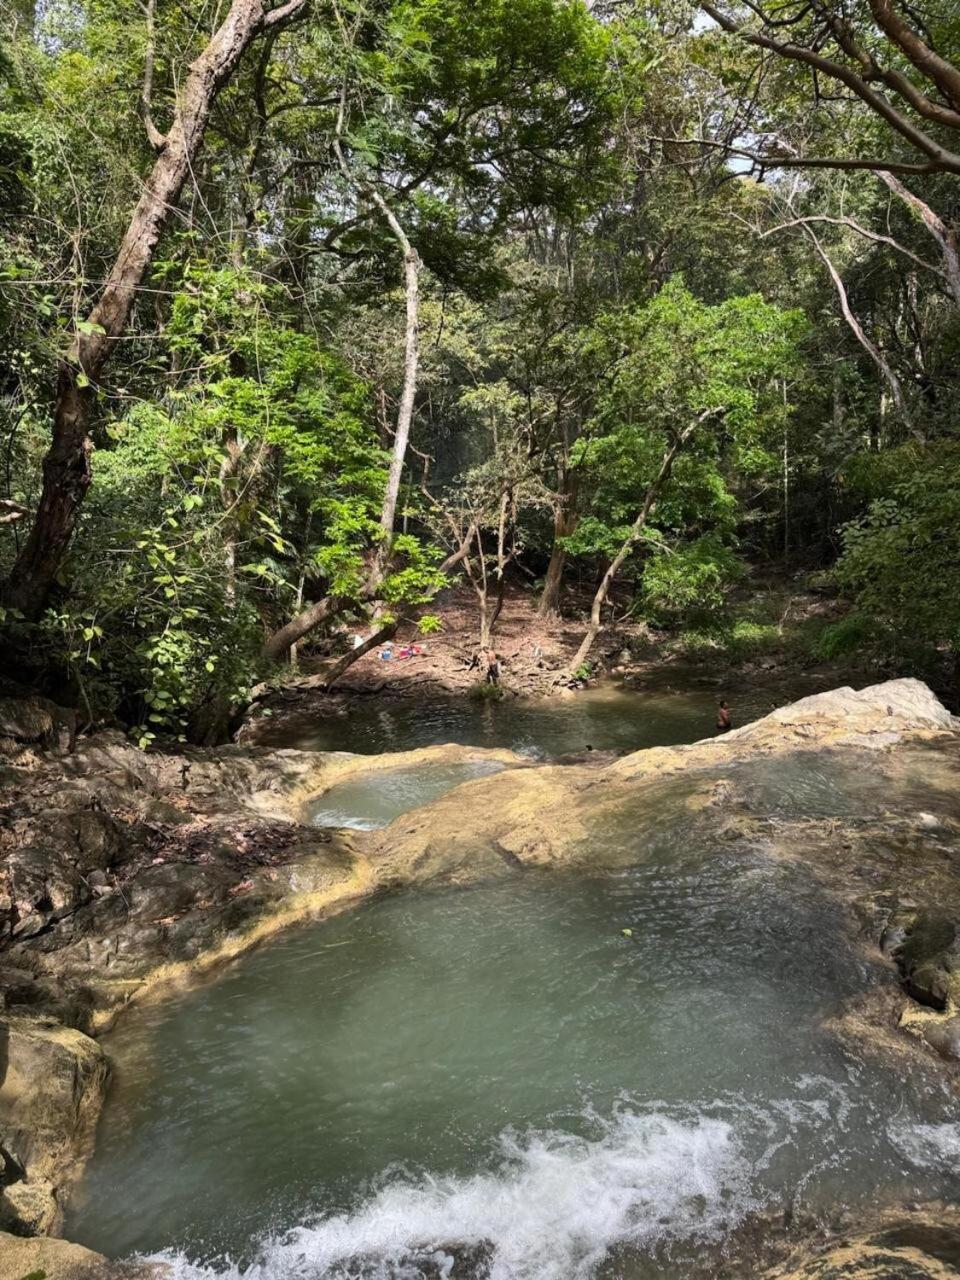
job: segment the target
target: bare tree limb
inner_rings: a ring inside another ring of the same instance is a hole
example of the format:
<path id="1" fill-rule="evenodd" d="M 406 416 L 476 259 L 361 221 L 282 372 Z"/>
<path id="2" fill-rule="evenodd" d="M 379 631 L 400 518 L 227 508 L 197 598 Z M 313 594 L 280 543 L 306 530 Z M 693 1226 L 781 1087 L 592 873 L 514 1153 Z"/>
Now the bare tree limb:
<path id="1" fill-rule="evenodd" d="M 888 385 L 898 416 L 910 433 L 920 442 L 924 443 L 924 437 L 913 425 L 899 379 L 879 349 L 867 335 L 852 309 L 842 278 L 811 227 L 803 224 L 802 230 L 812 243 L 816 252 L 827 269 L 837 294 L 843 316 L 856 339 L 870 357 Z"/>
<path id="2" fill-rule="evenodd" d="M 700 146 L 722 150 L 728 155 L 749 160 L 761 171 L 785 168 L 805 168 L 856 171 L 869 170 L 914 175 L 926 175 L 949 171 L 942 165 L 934 162 L 918 163 L 844 157 L 801 157 L 778 154 L 765 155 L 734 144 L 702 137 L 688 139 L 652 137 L 651 141 L 672 145 L 691 146 Z"/>
<path id="3" fill-rule="evenodd" d="M 144 59 L 144 68 L 140 104 L 140 112 L 149 143 L 155 152 L 160 152 L 166 144 L 166 136 L 156 127 L 152 115 L 152 99 L 154 75 L 155 47 L 155 0 L 145 0 L 146 40 Z"/>
<path id="4" fill-rule="evenodd" d="M 948 282 L 954 300 L 960 308 L 960 246 L 956 229 L 946 224 L 928 204 L 915 195 L 890 173 L 878 171 L 876 176 L 914 212 L 919 215 L 924 225 L 940 247 L 944 264 L 944 275 Z"/>
<path id="5" fill-rule="evenodd" d="M 930 48 L 894 9 L 889 0 L 870 0 L 871 11 L 877 23 L 885 33 L 917 69 L 935 84 L 947 100 L 960 113 L 960 70 Z"/>
<path id="6" fill-rule="evenodd" d="M 766 238 L 781 231 L 814 223 L 823 223 L 848 227 L 862 237 L 876 243 L 887 245 L 906 257 L 922 268 L 946 279 L 946 272 L 935 264 L 928 262 L 890 236 L 875 232 L 847 216 L 833 217 L 826 215 L 808 215 L 796 218 L 760 233 L 760 238 Z"/>
<path id="7" fill-rule="evenodd" d="M 926 156 L 936 171 L 960 173 L 960 155 L 946 148 L 916 125 L 860 74 L 851 68 L 812 49 L 791 42 L 776 39 L 759 31 L 753 31 L 727 15 L 707 0 L 700 0 L 700 7 L 724 30 L 750 44 L 773 53 L 782 58 L 802 63 L 845 85 L 904 139 Z M 861 65 L 861 69 L 874 78 L 879 78 L 872 66 L 865 68 Z M 869 167 L 886 168 L 886 163 Z"/>

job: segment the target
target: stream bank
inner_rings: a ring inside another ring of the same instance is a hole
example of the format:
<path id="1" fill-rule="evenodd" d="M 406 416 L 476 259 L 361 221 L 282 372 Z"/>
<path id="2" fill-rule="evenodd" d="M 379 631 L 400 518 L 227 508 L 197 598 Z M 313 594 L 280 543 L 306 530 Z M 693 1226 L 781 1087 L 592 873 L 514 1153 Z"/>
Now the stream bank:
<path id="1" fill-rule="evenodd" d="M 376 759 L 254 748 L 147 757 L 113 735 L 89 741 L 62 759 L 23 745 L 26 758 L 7 768 L 6 867 L 10 904 L 5 991 L 11 1061 L 28 1064 L 10 1072 L 0 1096 L 8 1173 L 3 1202 L 9 1224 L 22 1232 L 55 1229 L 64 1189 L 89 1151 L 105 1074 L 100 1050 L 85 1034 L 107 1025 L 123 1004 L 169 985 L 193 981 L 199 969 L 221 963 L 294 920 L 325 914 L 382 889 L 414 885 L 489 883 L 528 869 L 584 866 L 586 834 L 601 832 L 612 815 L 641 796 L 654 819 L 637 837 L 653 841 L 664 811 L 681 814 L 686 838 L 724 843 L 763 841 L 774 856 L 807 862 L 890 968 L 879 999 L 844 1010 L 837 1030 L 916 1057 L 919 1069 L 949 1071 L 956 1009 L 957 832 L 957 744 L 955 723 L 922 685 L 902 680 L 856 694 L 847 689 L 801 701 L 717 741 L 639 752 L 604 767 L 539 765 L 512 753 L 441 747 Z M 300 822 L 320 794 L 367 770 L 479 761 L 502 767 L 395 821 L 383 832 L 323 832 Z M 872 805 L 855 815 L 831 813 L 818 788 L 818 775 L 876 776 Z M 764 787 L 764 761 L 794 755 L 822 763 L 805 793 L 786 805 L 772 780 Z M 65 1078 L 72 1040 L 71 1030 L 92 1068 L 71 1074 L 75 1092 L 58 1097 L 37 1096 L 36 1077 Z M 627 866 L 638 858 L 636 844 L 610 840 L 590 868 Z M 895 815 L 886 811 L 885 794 L 894 778 L 916 804 Z M 16 1126 L 30 1097 L 37 1118 Z"/>

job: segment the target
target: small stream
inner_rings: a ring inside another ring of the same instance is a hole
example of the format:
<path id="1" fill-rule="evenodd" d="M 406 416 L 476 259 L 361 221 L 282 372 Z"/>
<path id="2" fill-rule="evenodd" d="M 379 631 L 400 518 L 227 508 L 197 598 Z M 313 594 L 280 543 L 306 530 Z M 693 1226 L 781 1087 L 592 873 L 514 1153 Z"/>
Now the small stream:
<path id="1" fill-rule="evenodd" d="M 428 1280 L 699 1280 L 716 1275 L 716 1251 L 754 1213 L 866 1211 L 891 1202 L 960 1196 L 960 1103 L 925 1074 L 847 1048 L 823 1025 L 851 996 L 892 978 L 858 945 L 840 908 L 798 863 L 774 860 L 747 842 L 712 839 L 684 815 L 681 782 L 673 805 L 654 813 L 648 799 L 628 803 L 592 835 L 598 852 L 616 842 L 630 864 L 605 875 L 534 871 L 469 890 L 434 890 L 383 897 L 249 954 L 211 984 L 127 1018 L 109 1040 L 117 1070 L 93 1158 L 70 1210 L 65 1234 L 111 1256 L 160 1255 L 186 1280 Z M 769 813 L 832 818 L 897 803 L 877 777 L 836 767 L 820 754 L 773 759 L 722 774 Z M 374 826 L 456 784 L 467 767 L 385 780 L 381 773 L 353 778 L 319 799 L 315 821 Z M 597 722 L 562 723 L 551 718 L 551 750 L 589 732 L 604 745 Z M 702 730 L 700 695 L 685 713 Z M 508 730 L 532 742 L 530 722 Z"/>

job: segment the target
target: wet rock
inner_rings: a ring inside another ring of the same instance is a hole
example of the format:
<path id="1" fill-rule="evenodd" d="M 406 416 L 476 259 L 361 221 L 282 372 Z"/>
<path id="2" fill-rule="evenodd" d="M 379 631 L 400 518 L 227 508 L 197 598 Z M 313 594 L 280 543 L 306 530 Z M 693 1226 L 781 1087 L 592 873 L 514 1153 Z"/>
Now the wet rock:
<path id="1" fill-rule="evenodd" d="M 898 956 L 908 993 L 920 1003 L 939 1011 L 944 1011 L 960 977 L 960 939 L 955 921 L 950 915 L 930 911 L 919 915 L 907 934 Z"/>
<path id="2" fill-rule="evenodd" d="M 938 1221 L 941 1211 L 934 1210 L 898 1221 L 888 1221 L 872 1232 L 852 1235 L 846 1239 L 799 1259 L 795 1256 L 788 1264 L 767 1272 L 767 1280 L 955 1280 L 960 1274 L 960 1231 L 954 1210 L 942 1210 L 943 1221 Z"/>
<path id="3" fill-rule="evenodd" d="M 943 1057 L 948 1060 L 960 1062 L 960 1014 L 943 1019 L 929 1020 L 923 1024 L 922 1033 L 923 1039 Z"/>

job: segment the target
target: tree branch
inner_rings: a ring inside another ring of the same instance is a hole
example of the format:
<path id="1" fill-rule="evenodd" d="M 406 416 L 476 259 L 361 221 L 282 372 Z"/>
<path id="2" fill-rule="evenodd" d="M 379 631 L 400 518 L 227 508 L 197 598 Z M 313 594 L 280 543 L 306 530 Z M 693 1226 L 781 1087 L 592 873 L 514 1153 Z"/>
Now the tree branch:
<path id="1" fill-rule="evenodd" d="M 851 90 L 898 133 L 925 155 L 942 171 L 960 173 L 960 155 L 945 148 L 911 122 L 881 93 L 877 91 L 859 74 L 849 67 L 803 46 L 774 39 L 760 32 L 749 30 L 705 0 L 700 0 L 700 7 L 724 30 L 757 47 L 771 52 L 785 59 L 801 62 L 846 85 Z M 870 167 L 885 168 L 885 164 Z"/>
<path id="2" fill-rule="evenodd" d="M 912 424 L 899 379 L 878 348 L 866 334 L 852 310 L 842 278 L 813 230 L 808 225 L 803 225 L 803 230 L 814 246 L 816 252 L 826 267 L 838 297 L 843 317 L 857 340 L 873 361 L 888 385 L 899 417 L 908 430 L 920 443 L 924 443 L 924 437 Z"/>
<path id="3" fill-rule="evenodd" d="M 140 114 L 150 146 L 159 153 L 166 144 L 166 137 L 156 126 L 152 117 L 152 101 L 155 54 L 155 0 L 145 0 L 146 41 L 144 59 L 144 68 L 140 102 Z"/>
<path id="4" fill-rule="evenodd" d="M 871 11 L 877 23 L 888 37 L 905 55 L 918 70 L 934 83 L 956 110 L 960 113 L 960 70 L 930 48 L 918 34 L 909 27 L 895 10 L 889 0 L 870 0 Z"/>
<path id="5" fill-rule="evenodd" d="M 903 174 L 926 175 L 949 171 L 945 166 L 934 162 L 924 164 L 876 159 L 862 159 L 843 157 L 794 157 L 783 155 L 761 155 L 751 150 L 725 142 L 700 137 L 689 139 L 654 137 L 649 140 L 669 145 L 702 146 L 721 150 L 729 155 L 747 159 L 762 171 L 786 168 L 810 168 L 844 170 L 865 170 Z"/>
<path id="6" fill-rule="evenodd" d="M 766 238 L 780 231 L 819 222 L 848 227 L 864 238 L 876 243 L 884 244 L 902 254 L 921 267 L 945 279 L 947 274 L 937 266 L 924 260 L 892 237 L 875 232 L 863 226 L 850 217 L 833 217 L 826 215 L 808 215 L 793 219 L 761 233 L 760 238 Z"/>

